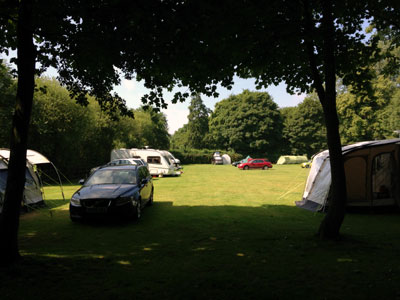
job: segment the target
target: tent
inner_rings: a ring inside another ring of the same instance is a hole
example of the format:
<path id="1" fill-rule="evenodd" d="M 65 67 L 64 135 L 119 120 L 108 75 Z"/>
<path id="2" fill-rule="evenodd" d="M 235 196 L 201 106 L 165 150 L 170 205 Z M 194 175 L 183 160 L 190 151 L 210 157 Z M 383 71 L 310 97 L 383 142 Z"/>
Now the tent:
<path id="1" fill-rule="evenodd" d="M 230 166 L 231 162 L 231 157 L 227 154 L 223 154 L 222 157 L 223 163 L 224 165 L 229 164 Z"/>
<path id="2" fill-rule="evenodd" d="M 289 164 L 299 164 L 305 162 L 309 161 L 308 160 L 306 156 L 295 156 L 283 155 L 285 156 L 280 156 L 277 162 L 278 165 Z"/>
<path id="3" fill-rule="evenodd" d="M 344 159 L 344 165 L 346 178 L 347 198 L 348 196 L 347 206 L 387 206 L 396 205 L 400 206 L 400 139 L 393 139 L 389 140 L 382 140 L 362 142 L 342 147 L 342 152 Z M 297 201 L 296 205 L 300 207 L 314 211 L 323 210 L 329 203 L 329 193 L 331 182 L 331 177 L 329 155 L 328 149 L 319 153 L 313 157 L 312 166 L 306 184 L 302 201 Z"/>
<path id="4" fill-rule="evenodd" d="M 37 167 L 36 166 L 40 164 L 50 164 L 53 166 L 57 173 L 60 184 L 61 190 L 64 198 L 64 195 L 62 189 L 61 181 L 57 170 L 53 164 L 43 155 L 35 151 L 31 150 L 27 150 L 26 173 L 26 179 L 25 183 L 23 205 L 28 206 L 39 205 L 44 203 L 43 198 L 42 186 L 41 179 L 37 171 L 36 172 Z M 4 196 L 6 185 L 8 173 L 8 163 L 10 155 L 10 151 L 7 149 L 0 149 L 0 214 L 2 210 Z"/>

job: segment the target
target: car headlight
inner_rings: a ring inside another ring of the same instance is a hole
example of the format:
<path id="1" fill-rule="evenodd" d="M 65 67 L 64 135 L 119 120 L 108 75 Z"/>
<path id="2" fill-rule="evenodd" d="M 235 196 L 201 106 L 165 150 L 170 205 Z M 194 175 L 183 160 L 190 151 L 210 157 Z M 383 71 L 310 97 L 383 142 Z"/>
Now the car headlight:
<path id="1" fill-rule="evenodd" d="M 134 197 L 120 197 L 115 200 L 115 204 L 116 206 L 120 206 L 125 205 L 131 202 L 132 202 L 133 198 Z"/>
<path id="2" fill-rule="evenodd" d="M 73 206 L 77 207 L 81 207 L 81 203 L 79 198 L 75 196 L 72 196 L 71 201 L 70 199 L 70 204 Z"/>

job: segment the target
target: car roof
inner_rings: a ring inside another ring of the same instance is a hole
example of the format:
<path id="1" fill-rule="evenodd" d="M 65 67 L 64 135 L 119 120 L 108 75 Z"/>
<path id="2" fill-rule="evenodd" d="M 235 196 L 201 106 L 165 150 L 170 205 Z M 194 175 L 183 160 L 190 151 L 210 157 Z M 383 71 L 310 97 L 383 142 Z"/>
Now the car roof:
<path id="1" fill-rule="evenodd" d="M 124 160 L 133 161 L 140 160 L 137 158 L 118 158 L 120 159 L 115 159 L 111 161 L 119 161 Z"/>
<path id="2" fill-rule="evenodd" d="M 104 166 L 99 169 L 103 170 L 112 170 L 127 169 L 136 170 L 144 166 L 133 165 L 125 164 L 127 165 L 122 165 L 108 166 Z"/>

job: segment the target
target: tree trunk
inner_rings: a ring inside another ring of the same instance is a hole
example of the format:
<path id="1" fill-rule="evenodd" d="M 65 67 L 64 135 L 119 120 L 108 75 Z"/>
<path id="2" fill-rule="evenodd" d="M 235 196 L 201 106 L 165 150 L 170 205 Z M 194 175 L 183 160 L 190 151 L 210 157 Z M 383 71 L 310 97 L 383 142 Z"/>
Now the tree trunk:
<path id="1" fill-rule="evenodd" d="M 327 133 L 327 140 L 330 158 L 332 183 L 328 211 L 320 226 L 318 234 L 323 239 L 335 239 L 339 236 L 340 228 L 345 216 L 345 206 L 347 197 L 345 176 L 341 146 L 339 131 L 339 123 L 336 106 L 336 79 L 335 56 L 335 38 L 334 23 L 332 15 L 332 1 L 328 0 L 322 1 L 323 9 L 322 27 L 324 44 L 323 47 L 324 78 L 325 88 L 323 82 L 322 77 L 318 69 L 313 37 L 313 33 L 315 29 L 315 22 L 312 17 L 311 8 L 308 0 L 303 1 L 304 9 L 305 43 L 309 60 L 310 68 L 313 80 L 313 86 L 316 90 L 323 109 Z"/>
<path id="2" fill-rule="evenodd" d="M 17 31 L 17 42 L 18 48 L 17 52 L 18 82 L 15 111 L 13 118 L 10 146 L 10 156 L 8 168 L 8 175 L 3 210 L 0 219 L 0 265 L 11 265 L 20 258 L 18 244 L 19 215 L 23 196 L 25 181 L 26 158 L 28 131 L 33 101 L 34 85 L 35 61 L 35 48 L 33 43 L 32 20 L 32 0 L 20 0 L 19 5 Z"/>
<path id="3" fill-rule="evenodd" d="M 332 2 L 328 0 L 322 1 L 323 9 L 323 17 L 322 22 L 324 45 L 323 47 L 324 55 L 325 91 L 324 99 L 320 99 L 323 107 L 327 131 L 327 140 L 330 159 L 332 184 L 331 182 L 331 196 L 328 208 L 328 211 L 319 228 L 319 236 L 326 239 L 338 238 L 341 225 L 344 219 L 346 200 L 347 199 L 345 173 L 339 131 L 339 124 L 336 105 L 336 80 L 335 57 L 334 48 L 335 50 L 335 43 L 334 22 L 332 16 Z"/>
<path id="4" fill-rule="evenodd" d="M 323 106 L 327 131 L 327 139 L 329 151 L 331 170 L 331 189 L 328 209 L 327 213 L 320 226 L 318 235 L 323 239 L 334 239 L 338 238 L 341 225 L 344 219 L 347 194 L 346 193 L 346 184 L 343 159 L 338 126 L 338 120 L 335 102 L 334 96 L 331 95 L 327 92 L 324 106 Z"/>

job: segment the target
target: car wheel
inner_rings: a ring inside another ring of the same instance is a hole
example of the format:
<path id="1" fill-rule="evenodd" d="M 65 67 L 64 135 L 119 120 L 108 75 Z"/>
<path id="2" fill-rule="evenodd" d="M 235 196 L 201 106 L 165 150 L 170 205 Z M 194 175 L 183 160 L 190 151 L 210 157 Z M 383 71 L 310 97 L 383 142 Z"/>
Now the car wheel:
<path id="1" fill-rule="evenodd" d="M 263 169 L 264 170 L 268 170 L 268 166 L 264 166 Z"/>
<path id="2" fill-rule="evenodd" d="M 244 170 L 248 170 L 249 168 L 249 166 L 244 166 L 243 168 Z"/>
<path id="3" fill-rule="evenodd" d="M 147 203 L 147 206 L 152 206 L 153 204 L 153 191 L 152 189 L 150 197 Z"/>

